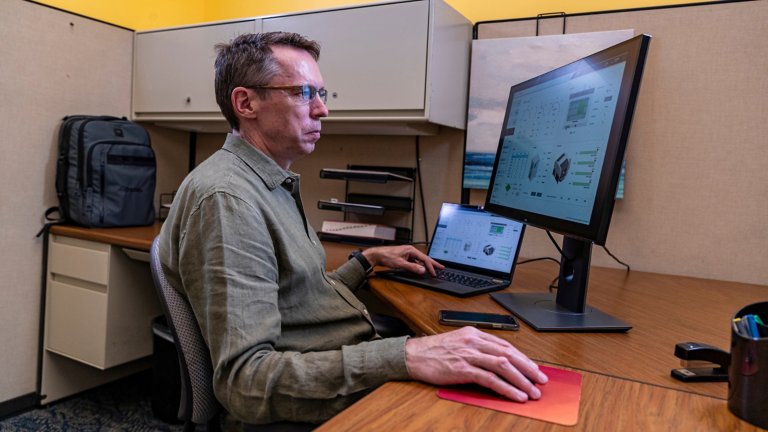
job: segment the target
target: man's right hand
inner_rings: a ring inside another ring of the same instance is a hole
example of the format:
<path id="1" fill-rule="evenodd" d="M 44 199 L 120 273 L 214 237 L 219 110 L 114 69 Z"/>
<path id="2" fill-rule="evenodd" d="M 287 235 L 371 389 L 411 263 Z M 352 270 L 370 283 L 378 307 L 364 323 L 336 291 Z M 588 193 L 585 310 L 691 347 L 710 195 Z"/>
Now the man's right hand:
<path id="1" fill-rule="evenodd" d="M 409 339 L 406 343 L 406 365 L 413 379 L 437 385 L 449 385 L 474 383 L 490 389 L 503 396 L 519 402 L 524 402 L 530 399 L 538 399 L 542 392 L 533 384 L 545 384 L 548 380 L 535 363 L 505 340 L 471 327 L 465 327 L 457 330 L 437 335 Z"/>

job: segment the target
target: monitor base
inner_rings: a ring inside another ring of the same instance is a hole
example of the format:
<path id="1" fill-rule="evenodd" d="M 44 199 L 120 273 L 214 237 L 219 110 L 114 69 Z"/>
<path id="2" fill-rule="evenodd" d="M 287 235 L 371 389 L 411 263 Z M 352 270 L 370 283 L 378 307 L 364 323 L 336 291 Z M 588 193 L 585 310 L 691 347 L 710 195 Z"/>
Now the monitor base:
<path id="1" fill-rule="evenodd" d="M 502 293 L 492 293 L 491 297 L 497 302 L 536 330 L 540 331 L 563 332 L 626 332 L 632 328 L 629 324 L 588 305 L 583 313 L 573 312 L 557 304 L 553 294 L 543 293 L 526 293 L 522 294 Z"/>

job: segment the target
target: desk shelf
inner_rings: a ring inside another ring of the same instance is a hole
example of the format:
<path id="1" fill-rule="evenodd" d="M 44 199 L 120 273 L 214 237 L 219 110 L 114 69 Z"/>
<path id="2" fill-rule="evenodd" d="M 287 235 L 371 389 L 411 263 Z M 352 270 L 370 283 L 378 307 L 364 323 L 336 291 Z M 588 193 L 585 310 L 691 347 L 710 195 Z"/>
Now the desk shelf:
<path id="1" fill-rule="evenodd" d="M 350 165 L 345 169 L 324 168 L 320 172 L 320 178 L 345 181 L 345 201 L 333 200 L 318 200 L 318 209 L 342 213 L 342 222 L 387 225 L 396 228 L 395 240 L 352 238 L 326 233 L 321 230 L 318 234 L 322 240 L 358 242 L 372 244 L 407 243 L 412 241 L 412 236 L 414 219 L 413 206 L 415 193 L 416 175 L 415 169 L 407 167 L 397 167 L 362 165 Z"/>

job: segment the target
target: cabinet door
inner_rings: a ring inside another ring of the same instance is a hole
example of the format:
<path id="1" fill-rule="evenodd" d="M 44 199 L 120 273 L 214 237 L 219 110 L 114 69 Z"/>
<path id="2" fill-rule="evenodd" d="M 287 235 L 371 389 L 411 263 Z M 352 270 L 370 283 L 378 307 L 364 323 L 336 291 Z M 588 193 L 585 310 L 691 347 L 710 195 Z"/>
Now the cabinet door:
<path id="1" fill-rule="evenodd" d="M 425 103 L 425 91 L 429 1 L 421 1 L 364 7 L 272 18 L 263 20 L 263 31 L 290 31 L 299 33 L 318 41 L 322 46 L 319 64 L 329 93 L 328 106 L 331 112 L 338 110 L 423 110 Z"/>
<path id="2" fill-rule="evenodd" d="M 143 33 L 137 33 L 135 42 L 133 112 L 138 113 L 164 113 L 207 112 L 220 113 L 215 100 L 214 79 L 215 44 L 229 41 L 236 35 L 253 32 L 255 28 L 255 21 L 246 21 Z"/>

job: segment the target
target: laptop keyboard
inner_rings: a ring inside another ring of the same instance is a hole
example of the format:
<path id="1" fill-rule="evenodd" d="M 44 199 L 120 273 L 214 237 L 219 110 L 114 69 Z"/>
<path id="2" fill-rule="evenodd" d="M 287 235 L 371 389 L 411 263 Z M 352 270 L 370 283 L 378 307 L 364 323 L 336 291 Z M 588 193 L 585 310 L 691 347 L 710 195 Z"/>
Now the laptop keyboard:
<path id="1" fill-rule="evenodd" d="M 465 275 L 467 274 L 458 273 L 448 270 L 438 270 L 435 278 L 447 281 L 474 288 L 480 288 L 491 285 L 494 283 L 486 279 Z"/>

